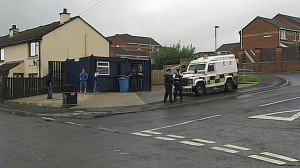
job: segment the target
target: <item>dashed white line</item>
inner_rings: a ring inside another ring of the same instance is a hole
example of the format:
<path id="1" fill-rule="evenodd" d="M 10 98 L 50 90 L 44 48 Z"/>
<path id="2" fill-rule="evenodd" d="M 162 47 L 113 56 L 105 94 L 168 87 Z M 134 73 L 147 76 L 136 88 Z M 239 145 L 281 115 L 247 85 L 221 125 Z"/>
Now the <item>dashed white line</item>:
<path id="1" fill-rule="evenodd" d="M 163 137 L 154 137 L 154 138 L 162 140 L 171 141 L 177 140 L 173 138 Z"/>
<path id="2" fill-rule="evenodd" d="M 206 144 L 199 143 L 188 141 L 180 141 L 180 143 L 188 145 L 197 146 L 203 146 Z"/>
<path id="3" fill-rule="evenodd" d="M 46 121 L 54 121 L 54 119 L 45 117 L 41 117 Z"/>
<path id="4" fill-rule="evenodd" d="M 183 139 L 186 137 L 182 136 L 175 135 L 169 134 L 171 135 L 165 135 L 172 138 Z"/>
<path id="5" fill-rule="evenodd" d="M 82 124 L 77 124 L 77 125 L 81 126 L 85 126 Z"/>
<path id="6" fill-rule="evenodd" d="M 246 151 L 252 150 L 248 148 L 247 148 L 234 145 L 228 144 L 227 145 L 223 145 L 223 146 L 236 149 Z"/>
<path id="7" fill-rule="evenodd" d="M 144 136 L 145 137 L 149 137 L 153 135 L 151 135 L 138 132 L 134 133 L 132 133 L 133 135 Z"/>
<path id="8" fill-rule="evenodd" d="M 233 153 L 237 153 L 240 152 L 235 150 L 229 149 L 228 149 L 220 147 L 211 147 L 211 149 L 225 152 L 235 154 Z"/>
<path id="9" fill-rule="evenodd" d="M 255 155 L 251 155 L 247 157 L 251 158 L 256 159 L 263 161 L 264 161 L 275 164 L 280 165 L 282 165 L 286 163 L 286 162 L 281 161 L 273 159 L 268 158 L 266 157 Z"/>
<path id="10" fill-rule="evenodd" d="M 277 158 L 288 161 L 293 162 L 298 162 L 299 160 L 288 157 L 281 155 L 276 154 L 267 152 L 260 153 L 263 155 L 269 156 Z"/>
<path id="11" fill-rule="evenodd" d="M 76 123 L 72 122 L 66 122 L 67 124 L 76 125 L 78 125 Z"/>
<path id="12" fill-rule="evenodd" d="M 205 143 L 211 144 L 216 143 L 216 142 L 202 139 L 191 139 L 194 141 Z"/>
<path id="13" fill-rule="evenodd" d="M 294 98 L 288 99 L 274 102 L 266 104 L 260 105 L 262 107 L 271 105 L 280 103 L 293 100 L 298 99 L 300 98 L 300 97 L 296 97 Z"/>
<path id="14" fill-rule="evenodd" d="M 161 135 L 163 133 L 157 132 L 156 132 L 149 130 L 144 130 L 146 131 L 142 131 L 140 132 L 147 133 L 157 135 Z"/>

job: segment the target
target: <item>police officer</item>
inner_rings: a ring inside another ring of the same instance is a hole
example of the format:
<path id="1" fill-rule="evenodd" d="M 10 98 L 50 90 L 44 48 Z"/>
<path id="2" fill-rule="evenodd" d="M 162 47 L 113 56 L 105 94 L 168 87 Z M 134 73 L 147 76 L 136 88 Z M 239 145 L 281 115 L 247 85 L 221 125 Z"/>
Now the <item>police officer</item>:
<path id="1" fill-rule="evenodd" d="M 173 83 L 173 79 L 170 73 L 172 72 L 170 71 L 172 70 L 168 69 L 167 68 L 166 73 L 164 76 L 164 82 L 165 90 L 164 99 L 164 103 L 166 103 L 168 96 L 169 98 L 170 103 L 173 103 L 172 98 L 172 93 Z"/>
<path id="2" fill-rule="evenodd" d="M 177 93 L 179 93 L 180 101 L 181 103 L 183 99 L 182 90 L 182 75 L 180 73 L 180 69 L 176 69 L 176 71 L 178 72 L 174 73 L 173 77 L 174 85 L 174 101 L 177 101 Z"/>

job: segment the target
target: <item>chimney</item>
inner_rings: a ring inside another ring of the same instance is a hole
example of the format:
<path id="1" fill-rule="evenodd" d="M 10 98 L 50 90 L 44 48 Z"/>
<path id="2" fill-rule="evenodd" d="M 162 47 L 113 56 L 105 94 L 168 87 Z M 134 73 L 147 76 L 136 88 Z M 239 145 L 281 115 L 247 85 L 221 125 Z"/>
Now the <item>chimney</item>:
<path id="1" fill-rule="evenodd" d="M 14 35 L 19 33 L 19 30 L 16 25 L 12 25 L 12 28 L 9 29 L 9 37 L 13 37 Z"/>
<path id="2" fill-rule="evenodd" d="M 60 24 L 62 24 L 70 20 L 70 13 L 68 13 L 66 8 L 64 8 L 62 13 L 60 13 Z"/>

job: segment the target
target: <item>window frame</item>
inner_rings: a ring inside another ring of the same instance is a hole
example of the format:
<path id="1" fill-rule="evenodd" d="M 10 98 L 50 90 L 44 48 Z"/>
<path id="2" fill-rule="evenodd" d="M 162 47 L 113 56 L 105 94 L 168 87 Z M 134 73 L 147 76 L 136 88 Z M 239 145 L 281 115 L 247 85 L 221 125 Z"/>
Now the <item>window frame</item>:
<path id="1" fill-rule="evenodd" d="M 283 40 L 287 40 L 286 36 L 287 34 L 286 30 L 282 30 L 281 28 L 280 33 L 280 39 Z"/>
<path id="2" fill-rule="evenodd" d="M 38 57 L 39 55 L 40 45 L 39 41 L 37 41 L 29 43 L 28 47 L 29 45 L 29 56 L 30 58 L 34 57 Z"/>
<path id="3" fill-rule="evenodd" d="M 4 48 L 1 48 L 0 51 L 0 62 L 4 62 L 5 60 L 5 52 Z"/>
<path id="4" fill-rule="evenodd" d="M 31 78 L 37 78 L 38 77 L 38 73 L 28 73 L 28 77 Z"/>
<path id="5" fill-rule="evenodd" d="M 208 63 L 207 72 L 215 72 L 215 63 L 210 63 L 209 65 Z M 213 67 L 213 70 L 210 70 L 210 67 Z"/>
<path id="6" fill-rule="evenodd" d="M 108 76 L 110 75 L 110 62 L 104 61 L 97 61 L 96 66 L 96 67 L 100 69 L 99 74 L 99 75 Z M 102 74 L 101 69 L 104 69 L 107 68 L 107 73 L 103 73 Z M 98 65 L 100 64 L 108 64 L 106 65 Z"/>

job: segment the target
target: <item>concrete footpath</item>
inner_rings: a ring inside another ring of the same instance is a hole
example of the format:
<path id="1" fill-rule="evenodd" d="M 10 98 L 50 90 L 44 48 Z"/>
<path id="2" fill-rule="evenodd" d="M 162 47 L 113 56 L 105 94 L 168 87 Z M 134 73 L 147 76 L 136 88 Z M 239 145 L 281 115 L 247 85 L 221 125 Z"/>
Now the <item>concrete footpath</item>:
<path id="1" fill-rule="evenodd" d="M 14 110 L 6 111 L 16 114 L 29 116 L 48 117 L 61 117 L 84 118 L 93 118 L 120 114 L 133 113 L 168 108 L 173 108 L 177 106 L 188 105 L 219 99 L 230 96 L 234 96 L 251 93 L 275 89 L 286 86 L 290 83 L 286 80 L 275 76 L 261 74 L 262 81 L 257 84 L 240 84 L 237 92 L 223 93 L 207 95 L 200 97 L 192 96 L 192 95 L 183 97 L 185 101 L 172 104 L 167 103 L 163 103 L 164 86 L 160 85 L 156 85 L 152 86 L 152 91 L 134 92 L 118 93 L 120 92 L 100 92 L 96 94 L 88 93 L 78 93 L 78 105 L 70 108 L 62 108 L 62 93 L 57 93 L 53 94 L 53 99 L 47 100 L 45 95 L 34 96 L 25 98 L 10 100 L 6 102 L 9 104 L 16 104 L 28 107 L 26 110 Z M 5 109 L 0 106 L 0 111 Z M 30 107 L 37 107 L 35 108 L 28 108 Z"/>

